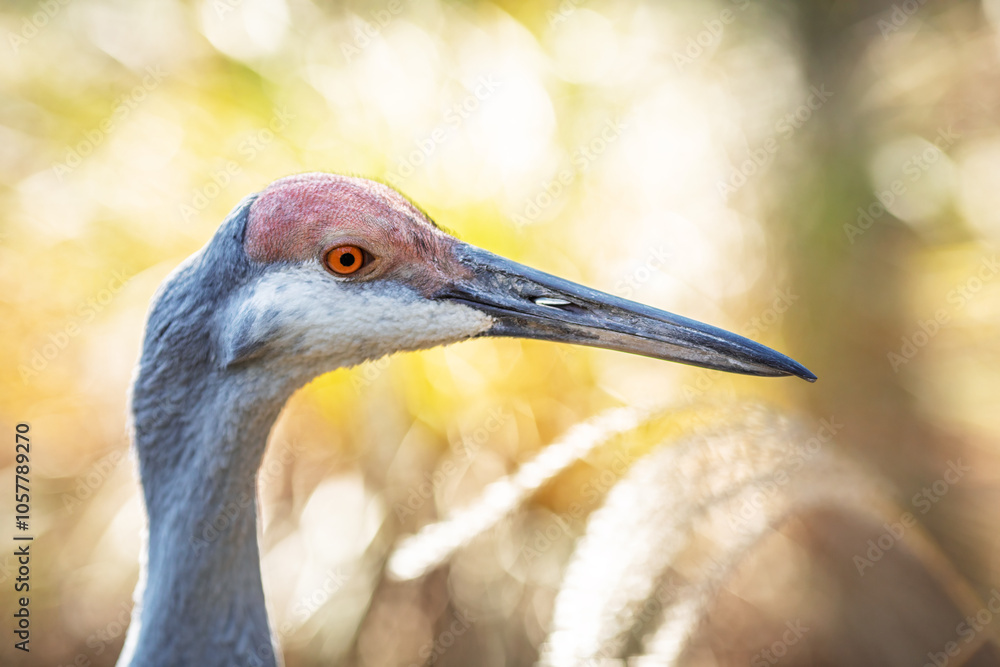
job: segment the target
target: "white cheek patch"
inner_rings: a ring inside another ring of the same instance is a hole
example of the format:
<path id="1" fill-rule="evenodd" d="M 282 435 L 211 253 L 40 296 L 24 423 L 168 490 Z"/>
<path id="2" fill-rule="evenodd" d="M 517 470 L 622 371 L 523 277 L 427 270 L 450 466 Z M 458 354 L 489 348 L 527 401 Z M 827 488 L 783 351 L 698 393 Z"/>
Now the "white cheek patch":
<path id="1" fill-rule="evenodd" d="M 235 302 L 228 313 L 228 322 L 222 345 L 227 364 L 263 355 L 275 359 L 291 357 L 299 361 L 314 361 L 324 367 L 350 366 L 394 352 L 423 349 L 466 339 L 481 333 L 492 325 L 492 318 L 476 309 L 453 302 L 431 300 L 402 285 L 388 281 L 358 282 L 339 281 L 323 271 L 315 261 L 271 272 L 260 279 L 243 298 Z"/>

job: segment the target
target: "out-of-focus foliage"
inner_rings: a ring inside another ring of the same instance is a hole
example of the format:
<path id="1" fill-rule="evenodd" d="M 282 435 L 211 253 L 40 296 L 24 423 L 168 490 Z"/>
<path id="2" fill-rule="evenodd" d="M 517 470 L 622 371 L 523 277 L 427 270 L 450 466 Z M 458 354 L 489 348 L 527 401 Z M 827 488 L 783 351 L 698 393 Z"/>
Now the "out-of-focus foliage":
<path id="1" fill-rule="evenodd" d="M 887 478 L 983 599 L 1000 584 L 996 392 L 1000 352 L 1000 266 L 993 248 L 1000 234 L 1000 3 L 689 1 L 456 2 L 404 0 L 327 4 L 296 0 L 45 0 L 5 3 L 0 16 L 0 280 L 2 425 L 30 422 L 33 436 L 33 635 L 30 661 L 3 645 L 3 664 L 111 665 L 120 649 L 137 573 L 143 516 L 128 448 L 126 396 L 149 298 L 169 271 L 204 243 L 240 198 L 291 172 L 326 170 L 385 179 L 466 240 L 548 271 L 748 335 L 797 357 L 820 376 L 820 384 L 740 378 L 606 352 L 519 341 L 480 341 L 386 360 L 319 378 L 294 397 L 276 428 L 261 476 L 264 574 L 271 614 L 289 665 L 351 664 L 531 664 L 547 632 L 561 575 L 583 523 L 551 522 L 577 504 L 593 509 L 613 460 L 578 466 L 537 495 L 530 509 L 423 583 L 394 587 L 380 582 L 380 566 L 396 538 L 462 506 L 573 425 L 608 407 L 761 399 L 837 425 L 836 445 Z M 973 469 L 923 511 L 914 498 L 959 456 Z M 436 643 L 454 615 L 469 632 L 453 651 Z M 13 479 L 13 447 L 0 449 L 0 478 Z M 10 593 L 13 557 L 0 554 L 0 585 Z M 0 516 L 9 527 L 13 508 L 4 500 Z"/>

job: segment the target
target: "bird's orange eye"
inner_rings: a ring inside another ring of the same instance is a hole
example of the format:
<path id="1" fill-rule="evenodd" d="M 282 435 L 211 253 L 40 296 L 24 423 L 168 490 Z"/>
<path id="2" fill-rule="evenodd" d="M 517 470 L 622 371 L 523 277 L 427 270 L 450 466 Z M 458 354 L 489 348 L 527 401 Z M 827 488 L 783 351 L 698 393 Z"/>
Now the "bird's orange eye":
<path id="1" fill-rule="evenodd" d="M 350 245 L 346 245 L 333 248 L 327 252 L 325 259 L 326 264 L 329 269 L 335 273 L 341 275 L 349 275 L 355 273 L 365 265 L 366 261 L 366 253 L 359 247 Z"/>

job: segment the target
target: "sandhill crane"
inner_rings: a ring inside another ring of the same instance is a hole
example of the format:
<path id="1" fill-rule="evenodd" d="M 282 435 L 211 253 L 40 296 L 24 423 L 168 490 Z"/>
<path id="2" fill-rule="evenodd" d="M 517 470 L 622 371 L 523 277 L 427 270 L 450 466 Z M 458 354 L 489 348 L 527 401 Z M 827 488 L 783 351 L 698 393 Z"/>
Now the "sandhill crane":
<path id="1" fill-rule="evenodd" d="M 317 375 L 400 351 L 417 350 L 482 336 L 519 337 L 589 345 L 732 372 L 765 376 L 793 375 L 813 382 L 816 376 L 790 358 L 735 334 L 574 284 L 464 243 L 444 232 L 398 192 L 380 183 L 321 172 L 283 178 L 237 205 L 207 245 L 177 268 L 164 282 L 152 302 L 131 394 L 131 417 L 148 527 L 135 610 L 119 666 L 274 664 L 278 662 L 267 620 L 258 552 L 255 479 L 271 428 L 289 395 Z M 206 541 L 198 531 L 220 513 L 230 517 L 228 528 Z"/>

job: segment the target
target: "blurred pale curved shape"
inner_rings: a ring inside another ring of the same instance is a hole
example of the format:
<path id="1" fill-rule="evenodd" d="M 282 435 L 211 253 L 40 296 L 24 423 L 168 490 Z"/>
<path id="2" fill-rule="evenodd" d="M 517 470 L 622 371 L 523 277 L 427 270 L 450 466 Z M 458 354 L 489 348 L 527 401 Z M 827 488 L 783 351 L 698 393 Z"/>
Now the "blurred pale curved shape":
<path id="1" fill-rule="evenodd" d="M 330 478 L 321 483 L 313 492 L 302 512 L 301 519 L 302 529 L 308 550 L 320 561 L 329 564 L 343 563 L 355 558 L 367 547 L 383 518 L 384 509 L 366 490 L 363 479 L 359 475 L 350 474 Z"/>
<path id="2" fill-rule="evenodd" d="M 577 8 L 572 15 L 573 20 L 553 21 L 547 35 L 557 71 L 564 79 L 577 83 L 610 83 L 618 74 L 622 68 L 618 60 L 619 54 L 618 37 L 611 22 L 602 15 L 588 8 Z"/>
<path id="3" fill-rule="evenodd" d="M 69 10 L 74 20 L 81 24 L 90 40 L 102 51 L 137 73 L 148 67 L 163 67 L 165 63 L 170 63 L 169 68 L 200 51 L 204 51 L 188 31 L 186 23 L 187 18 L 181 6 L 171 2 L 148 2 L 142 4 L 142 21 L 150 26 L 156 25 L 156 31 L 135 30 L 135 3 L 110 1 L 74 4 Z M 215 4 L 234 3 L 238 0 L 220 0 Z"/>
<path id="4" fill-rule="evenodd" d="M 282 47 L 287 36 L 290 20 L 288 8 L 284 0 L 203 0 L 200 5 L 200 15 L 202 31 L 214 47 L 227 55 L 240 60 L 250 60 L 274 53 Z"/>
<path id="5" fill-rule="evenodd" d="M 932 225 L 951 200 L 956 183 L 954 164 L 944 150 L 927 139 L 916 136 L 907 136 L 888 143 L 880 147 L 870 161 L 870 168 L 874 192 L 872 203 L 877 202 L 898 219 L 910 224 L 920 233 L 934 232 Z"/>
<path id="6" fill-rule="evenodd" d="M 698 427 L 691 435 L 663 444 L 648 457 L 638 460 L 623 480 L 612 488 L 603 506 L 591 516 L 585 536 L 581 539 L 568 566 L 556 601 L 550 637 L 542 649 L 540 665 L 566 667 L 584 664 L 625 665 L 680 665 L 718 599 L 721 590 L 764 540 L 790 518 L 819 510 L 851 516 L 878 527 L 900 522 L 902 510 L 891 501 L 891 488 L 881 478 L 843 458 L 833 440 L 771 410 L 755 406 L 734 406 L 727 415 Z M 898 551 L 910 552 L 941 591 L 923 591 L 929 601 L 938 595 L 951 602 L 957 620 L 981 606 L 972 590 L 919 528 L 911 525 L 898 537 Z M 871 664 L 899 664 L 896 641 L 887 641 L 885 652 L 871 654 Z M 847 556 L 844 567 L 860 578 L 856 561 Z M 897 624 L 911 634 L 913 617 Z M 818 521 L 811 528 L 822 533 L 830 527 Z M 895 620 L 885 623 L 900 639 Z M 823 535 L 827 541 L 836 540 L 836 533 Z M 921 580 L 908 582 L 919 590 Z M 882 639 L 872 630 L 875 645 Z"/>
<path id="7" fill-rule="evenodd" d="M 62 184 L 56 174 L 50 169 L 45 169 L 26 178 L 16 185 L 19 196 L 19 210 L 15 211 L 12 218 L 23 220 L 26 225 L 44 232 L 44 243 L 53 244 L 61 240 L 79 237 L 83 233 L 95 215 L 99 203 L 87 195 L 86 189 L 74 183 Z"/>
<path id="8" fill-rule="evenodd" d="M 531 494 L 594 448 L 616 434 L 637 427 L 648 411 L 631 408 L 622 408 L 609 411 L 575 426 L 560 439 L 547 447 L 533 460 L 525 464 L 514 474 L 489 485 L 484 491 L 480 501 L 441 522 L 426 526 L 416 535 L 404 540 L 390 557 L 387 568 L 389 575 L 402 580 L 417 578 L 444 562 L 458 549 L 494 526 L 519 508 Z"/>
<path id="9" fill-rule="evenodd" d="M 490 188 L 478 188 L 466 179 L 460 180 L 457 172 L 450 172 L 453 188 L 459 190 L 468 189 L 479 193 L 480 197 L 495 196 L 501 188 L 532 172 L 530 165 L 546 162 L 553 147 L 553 136 L 556 126 L 556 117 L 547 91 L 534 73 L 509 67 L 500 69 L 495 73 L 489 71 L 483 76 L 494 79 L 498 89 L 483 101 L 481 112 L 471 118 L 467 126 L 469 138 L 467 146 L 473 154 L 481 156 L 483 169 L 496 170 L 496 179 Z"/>
<path id="10" fill-rule="evenodd" d="M 137 494 L 128 498 L 115 515 L 108 529 L 107 538 L 114 551 L 114 560 L 127 563 L 134 562 L 141 552 L 140 536 L 145 529 L 145 520 L 141 499 Z"/>
<path id="11" fill-rule="evenodd" d="M 146 113 L 137 116 L 133 122 L 126 124 L 110 138 L 108 147 L 112 159 L 122 165 L 148 172 L 157 172 L 167 167 L 181 149 L 185 131 L 175 118 L 169 119 L 160 114 Z"/>
<path id="12" fill-rule="evenodd" d="M 994 136 L 975 141 L 958 155 L 960 175 L 958 194 L 958 203 L 964 218 L 980 234 L 996 243 L 1000 242 L 1000 207 L 997 200 L 1000 189 L 1000 137 Z"/>

